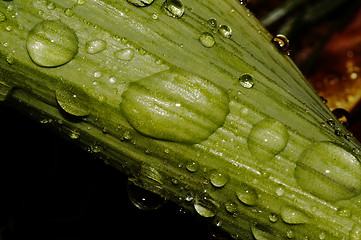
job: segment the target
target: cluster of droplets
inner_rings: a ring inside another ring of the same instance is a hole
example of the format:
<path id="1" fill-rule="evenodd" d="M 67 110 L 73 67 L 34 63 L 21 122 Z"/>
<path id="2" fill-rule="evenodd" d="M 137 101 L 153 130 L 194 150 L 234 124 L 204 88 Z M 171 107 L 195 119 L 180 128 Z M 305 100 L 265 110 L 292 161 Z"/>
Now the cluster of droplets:
<path id="1" fill-rule="evenodd" d="M 213 18 L 210 19 L 206 22 L 211 26 L 213 33 L 217 33 L 224 38 L 230 38 L 232 35 L 232 30 L 230 26 L 224 24 L 218 25 L 217 20 Z M 212 48 L 215 44 L 215 39 L 212 33 L 208 32 L 203 32 L 199 38 L 200 43 L 205 47 L 208 48 Z"/>

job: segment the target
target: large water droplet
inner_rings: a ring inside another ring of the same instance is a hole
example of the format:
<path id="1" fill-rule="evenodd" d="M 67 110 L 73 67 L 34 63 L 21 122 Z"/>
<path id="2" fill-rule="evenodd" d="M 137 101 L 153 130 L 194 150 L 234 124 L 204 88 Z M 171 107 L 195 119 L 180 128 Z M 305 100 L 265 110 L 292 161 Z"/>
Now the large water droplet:
<path id="1" fill-rule="evenodd" d="M 153 3 L 154 0 L 127 0 L 127 2 L 133 4 L 135 6 L 139 7 L 143 7 L 148 6 Z"/>
<path id="2" fill-rule="evenodd" d="M 228 181 L 228 176 L 224 173 L 219 172 L 217 171 L 213 171 L 210 176 L 210 180 L 211 184 L 215 187 L 222 187 L 226 185 Z"/>
<path id="3" fill-rule="evenodd" d="M 183 16 L 185 9 L 183 2 L 180 0 L 166 0 L 163 4 L 161 8 L 165 14 L 166 13 L 168 16 L 176 18 L 180 18 Z"/>
<path id="4" fill-rule="evenodd" d="M 103 40 L 97 39 L 99 40 L 94 40 L 87 42 L 85 47 L 87 52 L 87 53 L 91 54 L 95 54 L 101 52 L 106 49 L 107 43 Z"/>
<path id="5" fill-rule="evenodd" d="M 239 189 L 237 190 L 236 194 L 238 199 L 243 203 L 247 205 L 252 206 L 256 205 L 258 201 L 258 195 L 255 189 L 252 187 L 245 184 L 241 184 Z"/>
<path id="6" fill-rule="evenodd" d="M 220 25 L 218 29 L 218 31 L 222 37 L 229 38 L 231 37 L 232 33 L 232 29 L 227 25 Z"/>
<path id="7" fill-rule="evenodd" d="M 289 224 L 301 224 L 306 223 L 309 221 L 309 217 L 303 212 L 300 210 L 296 209 L 292 207 L 286 206 L 287 207 L 282 207 L 281 212 L 281 217 L 283 221 Z"/>
<path id="8" fill-rule="evenodd" d="M 0 22 L 3 22 L 7 20 L 6 15 L 2 12 L 0 10 Z"/>
<path id="9" fill-rule="evenodd" d="M 135 82 L 130 83 L 129 88 L 122 94 L 122 101 L 120 105 L 122 112 L 132 126 L 141 133 L 147 136 L 159 139 L 185 143 L 198 143 L 206 139 L 218 129 L 224 123 L 229 111 L 229 99 L 225 91 L 202 77 L 180 69 L 171 69 L 147 77 Z"/>
<path id="10" fill-rule="evenodd" d="M 304 150 L 298 159 L 294 174 L 297 183 L 305 190 L 323 199 L 330 201 L 335 201 L 352 198 L 361 193 L 361 166 L 359 161 L 352 153 L 347 151 L 342 147 L 334 143 L 328 142 L 319 142 Z"/>
<path id="11" fill-rule="evenodd" d="M 208 218 L 213 217 L 216 215 L 215 207 L 216 206 L 207 200 L 205 200 L 199 201 L 201 200 L 196 200 L 196 201 L 194 204 L 194 208 L 196 211 L 200 216 Z"/>
<path id="12" fill-rule="evenodd" d="M 239 84 L 243 87 L 249 89 L 253 87 L 254 85 L 254 77 L 253 79 L 252 75 L 248 74 L 244 74 L 240 77 L 239 78 Z"/>
<path id="13" fill-rule="evenodd" d="M 215 40 L 212 34 L 207 32 L 203 33 L 200 37 L 199 40 L 204 47 L 210 48 L 214 46 L 215 42 Z"/>
<path id="14" fill-rule="evenodd" d="M 120 59 L 118 60 L 128 61 L 132 60 L 134 56 L 134 50 L 131 48 L 126 48 L 119 50 L 114 53 L 115 58 Z"/>
<path id="15" fill-rule="evenodd" d="M 29 55 L 33 62 L 40 66 L 47 67 L 54 67 L 62 65 L 72 60 L 78 51 L 78 40 L 77 36 L 73 30 L 65 24 L 59 20 L 46 20 L 40 23 L 39 23 L 33 27 L 28 36 L 26 44 Z"/>
<path id="16" fill-rule="evenodd" d="M 129 179 L 127 189 L 129 198 L 134 205 L 138 208 L 142 210 L 154 210 L 158 209 L 165 204 L 166 200 L 160 196 L 137 186 L 130 180 Z"/>
<path id="17" fill-rule="evenodd" d="M 289 138 L 289 134 L 285 126 L 281 123 L 273 119 L 267 118 L 256 123 L 252 128 L 248 137 L 247 145 L 249 150 L 254 157 L 258 160 L 269 160 L 281 152 L 286 146 Z"/>
<path id="18" fill-rule="evenodd" d="M 76 94 L 70 87 L 68 88 L 63 88 L 56 90 L 56 99 L 60 107 L 66 112 L 74 116 L 83 117 L 81 116 L 86 116 L 90 114 L 90 111 L 87 104 L 88 104 L 89 100 L 87 96 L 83 93 L 77 92 Z"/>
<path id="19" fill-rule="evenodd" d="M 289 41 L 286 36 L 282 35 L 283 34 L 279 34 L 277 35 L 273 38 L 271 42 L 278 48 L 276 49 L 278 49 L 283 52 L 287 52 L 289 48 Z"/>

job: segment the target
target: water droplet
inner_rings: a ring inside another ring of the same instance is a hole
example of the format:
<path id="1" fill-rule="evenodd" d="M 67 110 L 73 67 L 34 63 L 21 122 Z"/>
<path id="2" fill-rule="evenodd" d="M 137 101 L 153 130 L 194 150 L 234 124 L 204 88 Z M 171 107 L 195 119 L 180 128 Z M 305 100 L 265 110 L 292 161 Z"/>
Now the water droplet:
<path id="1" fill-rule="evenodd" d="M 254 80 L 253 76 L 252 76 L 249 74 L 244 74 L 240 77 L 239 78 L 239 84 L 243 87 L 249 89 L 253 87 L 254 85 Z"/>
<path id="2" fill-rule="evenodd" d="M 186 169 L 191 172 L 196 172 L 199 168 L 199 164 L 195 162 L 191 162 L 186 165 Z"/>
<path id="3" fill-rule="evenodd" d="M 10 94 L 12 90 L 12 87 L 11 87 L 7 84 L 3 82 L 0 81 L 0 102 L 3 101 L 5 101 Z"/>
<path id="4" fill-rule="evenodd" d="M 71 139 L 75 139 L 74 140 L 79 138 L 80 136 L 80 134 L 78 130 L 74 129 L 70 129 L 68 134 Z"/>
<path id="5" fill-rule="evenodd" d="M 281 217 L 283 221 L 289 224 L 301 224 L 306 223 L 309 221 L 309 217 L 303 212 L 300 210 L 296 209 L 292 207 L 286 206 L 287 207 L 282 207 L 281 212 Z"/>
<path id="6" fill-rule="evenodd" d="M 86 0 L 78 0 L 77 3 L 78 5 L 82 5 L 86 3 Z"/>
<path id="7" fill-rule="evenodd" d="M 278 187 L 280 188 L 277 188 L 275 192 L 277 196 L 281 197 L 282 196 L 284 195 L 284 189 L 282 187 Z"/>
<path id="8" fill-rule="evenodd" d="M 230 38 L 232 34 L 232 29 L 227 25 L 220 25 L 218 29 L 219 34 L 223 37 L 228 38 Z"/>
<path id="9" fill-rule="evenodd" d="M 185 9 L 183 2 L 180 0 L 166 0 L 163 4 L 161 8 L 165 14 L 166 13 L 168 16 L 176 18 L 180 18 L 183 16 Z"/>
<path id="10" fill-rule="evenodd" d="M 90 145 L 90 149 L 92 153 L 100 153 L 102 149 L 101 148 L 97 143 L 93 143 L 95 144 Z"/>
<path id="11" fill-rule="evenodd" d="M 352 227 L 352 228 L 349 235 L 349 239 L 352 240 L 361 240 L 361 226 L 357 224 L 354 224 Z"/>
<path id="12" fill-rule="evenodd" d="M 127 189 L 129 198 L 134 205 L 135 206 L 139 209 L 144 210 L 154 210 L 158 209 L 165 204 L 166 200 L 160 196 L 137 186 L 130 180 L 129 179 Z"/>
<path id="13" fill-rule="evenodd" d="M 270 213 L 269 216 L 269 220 L 273 223 L 277 222 L 279 218 L 277 214 L 274 213 Z"/>
<path id="14" fill-rule="evenodd" d="M 110 77 L 108 80 L 108 81 L 110 84 L 114 84 L 116 82 L 116 78 L 114 77 Z"/>
<path id="15" fill-rule="evenodd" d="M 340 108 L 337 108 L 332 111 L 332 112 L 335 116 L 340 122 L 342 124 L 347 127 L 349 124 L 350 115 L 349 112 L 344 109 Z"/>
<path id="16" fill-rule="evenodd" d="M 135 6 L 139 7 L 143 7 L 148 6 L 152 4 L 154 0 L 127 0 L 127 2 L 133 4 Z"/>
<path id="17" fill-rule="evenodd" d="M 277 49 L 283 52 L 287 52 L 289 48 L 289 41 L 286 36 L 282 35 L 283 34 L 279 34 L 277 35 L 273 38 L 271 42 L 277 47 Z"/>
<path id="18" fill-rule="evenodd" d="M 335 201 L 352 198 L 361 193 L 361 166 L 359 160 L 354 155 L 335 143 L 327 142 L 319 142 L 305 149 L 300 156 L 297 162 L 294 174 L 297 183 L 305 190 L 325 200 L 331 201 Z"/>
<path id="19" fill-rule="evenodd" d="M 0 22 L 3 22 L 7 20 L 7 19 L 6 15 L 2 12 L 0 10 Z"/>
<path id="20" fill-rule="evenodd" d="M 251 226 L 251 230 L 253 235 L 256 240 L 265 240 L 276 239 L 275 236 L 271 230 L 263 226 L 256 224 L 258 225 L 253 225 Z"/>
<path id="21" fill-rule="evenodd" d="M 239 0 L 240 4 L 243 5 L 247 5 L 248 1 L 249 0 Z"/>
<path id="22" fill-rule="evenodd" d="M 229 99 L 225 91 L 202 77 L 186 71 L 178 69 L 170 69 L 150 76 L 129 84 L 128 89 L 122 94 L 122 101 L 120 105 L 122 112 L 132 126 L 141 133 L 147 136 L 159 139 L 192 144 L 201 142 L 206 139 L 218 129 L 224 123 L 229 111 Z"/>
<path id="23" fill-rule="evenodd" d="M 68 17 L 72 17 L 74 14 L 73 10 L 70 8 L 68 8 L 64 10 L 65 15 Z"/>
<path id="24" fill-rule="evenodd" d="M 234 213 L 237 211 L 237 205 L 233 202 L 227 202 L 226 204 L 225 202 L 225 207 L 228 212 L 233 214 Z"/>
<path id="25" fill-rule="evenodd" d="M 286 233 L 287 238 L 291 239 L 295 237 L 294 231 L 292 230 L 288 230 Z"/>
<path id="26" fill-rule="evenodd" d="M 215 209 L 214 211 L 215 206 L 211 204 L 211 203 L 206 200 L 200 201 L 197 200 L 195 204 L 194 202 L 194 208 L 199 215 L 203 217 L 210 218 L 215 216 L 216 214 Z"/>
<path id="27" fill-rule="evenodd" d="M 88 97 L 84 94 L 79 92 L 80 93 L 74 93 L 71 88 L 62 88 L 57 90 L 56 91 L 56 99 L 60 107 L 66 112 L 74 116 L 83 117 L 81 116 L 86 116 L 90 114 L 90 111 L 87 105 L 89 101 Z"/>
<path id="28" fill-rule="evenodd" d="M 120 59 L 118 60 L 128 61 L 132 60 L 134 56 L 134 50 L 131 48 L 124 48 L 120 50 L 115 52 L 114 54 L 115 58 Z"/>
<path id="29" fill-rule="evenodd" d="M 207 22 L 212 28 L 216 28 L 217 26 L 217 20 L 213 18 L 209 19 Z"/>
<path id="30" fill-rule="evenodd" d="M 228 177 L 225 173 L 221 173 L 217 171 L 213 171 L 210 176 L 210 181 L 213 186 L 218 188 L 222 187 L 226 185 L 228 181 Z"/>
<path id="31" fill-rule="evenodd" d="M 90 54 L 95 54 L 101 52 L 106 49 L 107 43 L 103 40 L 97 39 L 99 40 L 94 40 L 87 42 L 85 48 L 86 48 L 86 52 Z"/>
<path id="32" fill-rule="evenodd" d="M 240 187 L 241 188 L 237 190 L 236 194 L 238 199 L 243 203 L 247 205 L 252 206 L 256 205 L 258 201 L 258 195 L 255 189 L 252 187 L 245 184 L 241 184 Z"/>
<path id="33" fill-rule="evenodd" d="M 210 48 L 214 46 L 215 42 L 215 40 L 212 34 L 207 32 L 203 33 L 200 37 L 199 40 L 204 47 Z"/>
<path id="34" fill-rule="evenodd" d="M 351 217 L 352 215 L 352 211 L 351 213 L 350 209 L 345 208 L 341 208 L 337 210 L 339 211 L 338 212 L 340 216 L 345 217 Z"/>
<path id="35" fill-rule="evenodd" d="M 38 24 L 33 27 L 28 36 L 26 44 L 29 55 L 33 62 L 40 66 L 47 67 L 54 67 L 62 65 L 67 63 L 72 60 L 78 51 L 78 39 L 74 31 L 69 27 L 59 20 L 54 21 L 50 20 L 46 20 Z"/>
<path id="36" fill-rule="evenodd" d="M 94 76 L 95 78 L 99 78 L 102 77 L 102 73 L 100 71 L 96 71 L 95 73 L 94 71 Z M 92 84 L 97 85 L 97 83 L 95 82 Z"/>
<path id="37" fill-rule="evenodd" d="M 256 159 L 262 161 L 266 161 L 271 159 L 281 152 L 286 146 L 289 138 L 289 134 L 285 126 L 281 123 L 275 120 L 270 118 L 266 118 L 254 124 L 252 128 L 248 137 L 247 145 L 250 152 Z"/>

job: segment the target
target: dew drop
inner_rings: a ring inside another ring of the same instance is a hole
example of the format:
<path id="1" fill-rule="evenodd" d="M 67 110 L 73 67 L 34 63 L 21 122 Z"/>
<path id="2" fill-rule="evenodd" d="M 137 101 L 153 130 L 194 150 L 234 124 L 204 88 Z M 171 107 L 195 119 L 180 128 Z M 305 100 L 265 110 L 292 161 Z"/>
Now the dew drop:
<path id="1" fill-rule="evenodd" d="M 213 171 L 210 176 L 210 181 L 213 186 L 216 187 L 220 188 L 226 185 L 228 181 L 228 177 L 225 173 L 221 173 L 216 171 Z"/>
<path id="2" fill-rule="evenodd" d="M 29 55 L 33 62 L 40 66 L 45 67 L 56 67 L 67 63 L 72 60 L 78 51 L 78 39 L 74 31 L 69 27 L 65 24 L 59 20 L 46 20 L 42 22 L 35 25 L 29 33 L 26 44 Z"/>
<path id="3" fill-rule="evenodd" d="M 227 25 L 220 25 L 218 29 L 219 34 L 223 37 L 228 38 L 230 38 L 232 34 L 232 29 Z"/>
<path id="4" fill-rule="evenodd" d="M 6 15 L 2 12 L 0 10 L 0 22 L 3 22 L 7 20 L 7 19 Z"/>
<path id="5" fill-rule="evenodd" d="M 297 162 L 294 174 L 297 183 L 305 190 L 316 196 L 329 201 L 335 201 L 349 199 L 358 195 L 361 193 L 361 165 L 358 159 L 354 155 L 335 143 L 327 142 L 319 142 L 305 149 L 300 156 Z"/>
<path id="6" fill-rule="evenodd" d="M 78 5 L 82 5 L 86 3 L 86 0 L 77 0 L 77 3 Z"/>
<path id="7" fill-rule="evenodd" d="M 215 42 L 215 40 L 212 34 L 207 32 L 206 32 L 202 34 L 199 39 L 200 43 L 205 47 L 210 48 L 214 46 Z"/>
<path id="8" fill-rule="evenodd" d="M 148 6 L 152 4 L 154 0 L 127 0 L 127 2 L 133 4 L 135 6 L 139 7 L 143 7 Z"/>
<path id="9" fill-rule="evenodd" d="M 120 50 L 115 52 L 114 54 L 115 58 L 120 59 L 118 60 L 128 61 L 132 60 L 134 57 L 134 50 L 131 48 L 124 48 Z"/>
<path id="10" fill-rule="evenodd" d="M 207 22 L 212 28 L 216 28 L 217 26 L 217 20 L 214 18 L 210 18 Z"/>
<path id="11" fill-rule="evenodd" d="M 182 1 L 180 0 L 166 0 L 161 7 L 162 11 L 167 15 L 174 18 L 180 18 L 183 16 L 185 9 L 185 7 Z"/>
<path id="12" fill-rule="evenodd" d="M 243 203 L 247 205 L 252 206 L 256 205 L 258 201 L 258 195 L 255 189 L 252 187 L 245 184 L 241 184 L 240 190 L 239 188 L 236 193 L 238 199 Z"/>
<path id="13" fill-rule="evenodd" d="M 283 221 L 289 224 L 301 224 L 306 223 L 309 221 L 309 217 L 303 212 L 300 210 L 296 209 L 292 207 L 286 206 L 287 207 L 282 207 L 281 212 L 281 217 Z"/>
<path id="14" fill-rule="evenodd" d="M 349 112 L 344 109 L 340 108 L 335 108 L 337 109 L 332 110 L 332 112 L 342 125 L 346 126 L 346 128 L 349 124 L 350 115 Z"/>
<path id="15" fill-rule="evenodd" d="M 269 220 L 273 223 L 277 222 L 279 218 L 277 214 L 274 213 L 270 213 L 269 216 Z"/>
<path id="16" fill-rule="evenodd" d="M 195 162 L 191 162 L 186 165 L 186 169 L 190 172 L 196 172 L 199 168 L 199 164 Z"/>
<path id="17" fill-rule="evenodd" d="M 201 142 L 206 139 L 218 129 L 224 123 L 229 111 L 229 98 L 224 90 L 205 79 L 192 73 L 179 69 L 171 69 L 163 71 L 129 84 L 128 89 L 123 93 L 120 107 L 124 115 L 130 124 L 138 131 L 144 135 L 158 139 L 192 144 Z"/>
<path id="18" fill-rule="evenodd" d="M 68 134 L 70 138 L 74 140 L 79 138 L 80 136 L 80 134 L 78 130 L 74 129 L 70 129 Z"/>
<path id="19" fill-rule="evenodd" d="M 252 128 L 248 137 L 247 145 L 250 152 L 256 159 L 262 161 L 266 161 L 271 159 L 281 152 L 286 146 L 289 138 L 289 134 L 285 126 L 281 123 L 275 120 L 270 118 L 266 118 L 254 124 Z"/>
<path id="20" fill-rule="evenodd" d="M 279 34 L 274 37 L 273 38 L 271 42 L 275 45 L 277 49 L 283 52 L 287 52 L 289 48 L 289 41 L 286 36 L 282 35 L 283 34 Z"/>
<path id="21" fill-rule="evenodd" d="M 128 192 L 128 196 L 134 206 L 141 210 L 154 210 L 158 209 L 164 205 L 166 201 L 165 199 L 160 196 L 156 194 L 141 188 L 136 185 L 130 180 L 128 180 L 127 190 Z"/>
<path id="22" fill-rule="evenodd" d="M 253 87 L 254 85 L 254 79 L 252 75 L 248 74 L 243 74 L 243 75 L 239 77 L 239 84 L 243 87 L 247 89 L 249 89 Z"/>
<path id="23" fill-rule="evenodd" d="M 225 202 L 225 207 L 228 212 L 234 214 L 236 211 L 237 213 L 237 205 L 233 202 L 227 202 L 226 204 Z"/>
<path id="24" fill-rule="evenodd" d="M 240 4 L 243 5 L 247 5 L 248 1 L 249 0 L 239 0 Z"/>
<path id="25" fill-rule="evenodd" d="M 85 48 L 86 48 L 86 52 L 90 54 L 95 54 L 101 52 L 106 49 L 107 44 L 106 43 L 104 40 L 101 40 L 97 39 L 99 40 L 94 40 L 87 42 Z"/>
<path id="26" fill-rule="evenodd" d="M 60 107 L 66 112 L 74 116 L 82 117 L 90 114 L 90 111 L 87 105 L 89 101 L 88 98 L 85 94 L 78 93 L 74 93 L 71 88 L 63 88 L 56 90 L 56 99 Z"/>
<path id="27" fill-rule="evenodd" d="M 206 200 L 201 201 L 197 200 L 194 204 L 194 208 L 195 210 L 200 216 L 208 218 L 214 217 L 216 214 L 215 209 L 214 211 L 215 206 L 211 203 Z"/>

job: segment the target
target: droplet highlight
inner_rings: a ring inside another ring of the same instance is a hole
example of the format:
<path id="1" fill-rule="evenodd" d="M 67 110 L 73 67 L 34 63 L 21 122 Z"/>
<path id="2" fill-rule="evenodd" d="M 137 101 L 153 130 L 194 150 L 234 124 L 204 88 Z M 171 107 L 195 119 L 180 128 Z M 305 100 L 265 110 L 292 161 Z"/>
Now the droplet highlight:
<path id="1" fill-rule="evenodd" d="M 232 34 L 232 29 L 227 25 L 223 25 L 223 24 L 219 26 L 218 31 L 221 36 L 225 38 L 230 38 Z"/>
<path id="2" fill-rule="evenodd" d="M 29 33 L 26 44 L 27 50 L 30 57 L 34 63 L 40 66 L 45 67 L 55 67 L 60 66 L 69 62 L 74 58 L 78 51 L 78 39 L 73 29 L 68 26 L 59 20 L 46 20 L 42 22 L 35 25 Z"/>
<path id="3" fill-rule="evenodd" d="M 210 48 L 214 46 L 215 42 L 215 40 L 212 34 L 207 32 L 206 32 L 202 34 L 199 39 L 200 43 L 205 47 Z"/>
<path id="4" fill-rule="evenodd" d="M 286 127 L 282 123 L 270 118 L 266 118 L 254 124 L 248 136 L 247 145 L 250 152 L 257 160 L 262 161 L 267 161 L 271 159 L 281 152 L 286 146 L 289 138 L 289 134 Z"/>
<path id="5" fill-rule="evenodd" d="M 337 144 L 329 142 L 319 142 L 305 149 L 300 156 L 297 162 L 294 174 L 296 180 L 300 187 L 314 195 L 328 201 L 335 201 L 353 198 L 361 193 L 361 165 L 359 160 L 353 154 Z"/>
<path id="6" fill-rule="evenodd" d="M 97 39 L 99 40 L 94 40 L 87 42 L 85 48 L 86 48 L 86 52 L 90 54 L 94 54 L 99 53 L 106 49 L 107 43 L 103 40 L 101 40 Z"/>
<path id="7" fill-rule="evenodd" d="M 180 18 L 183 16 L 185 9 L 185 7 L 182 1 L 178 0 L 166 0 L 161 7 L 162 11 L 167 15 L 174 18 Z"/>
<path id="8" fill-rule="evenodd" d="M 209 81 L 195 74 L 179 69 L 170 69 L 150 76 L 129 84 L 128 89 L 123 93 L 120 107 L 124 115 L 132 127 L 144 135 L 158 139 L 172 141 L 192 144 L 201 142 L 206 139 L 218 129 L 224 123 L 229 111 L 229 98 L 226 92 L 221 88 L 215 85 Z"/>

